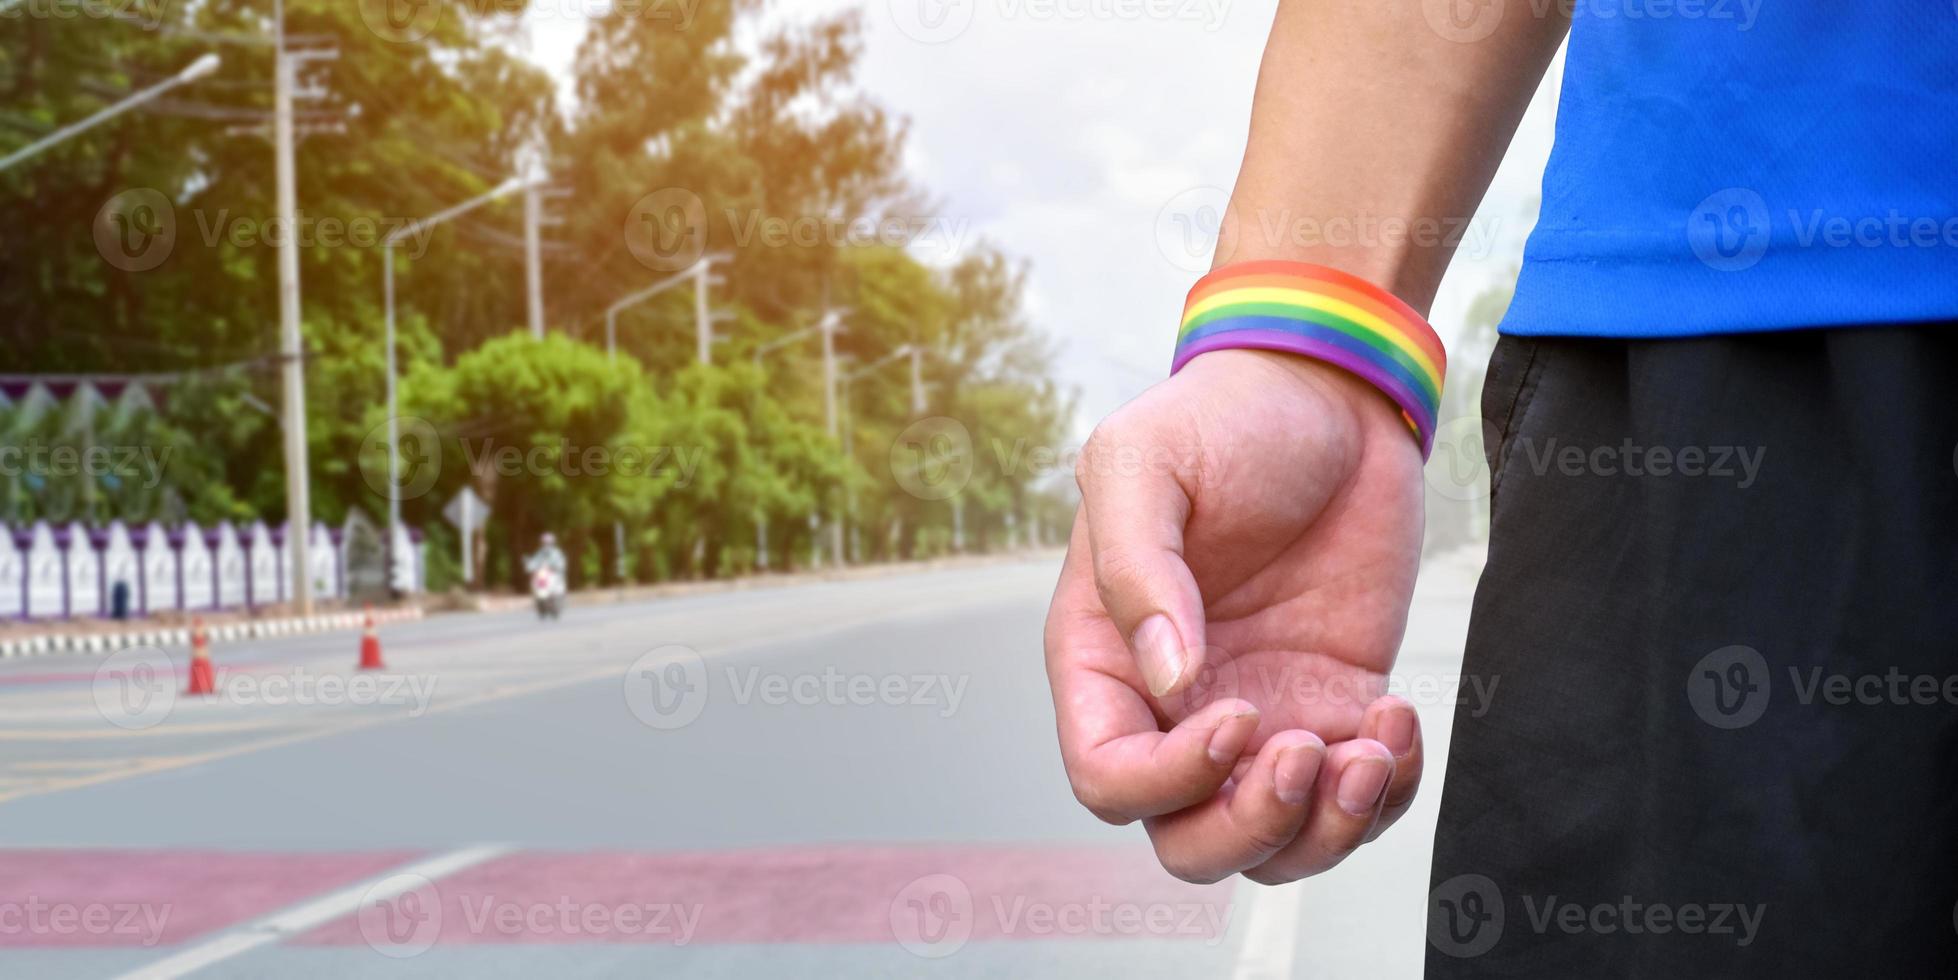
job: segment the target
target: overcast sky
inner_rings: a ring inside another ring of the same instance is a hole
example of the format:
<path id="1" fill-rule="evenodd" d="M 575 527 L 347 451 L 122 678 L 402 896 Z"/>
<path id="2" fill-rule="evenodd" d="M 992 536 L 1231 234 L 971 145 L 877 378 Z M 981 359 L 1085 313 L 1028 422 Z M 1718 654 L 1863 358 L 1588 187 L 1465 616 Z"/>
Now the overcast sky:
<path id="1" fill-rule="evenodd" d="M 908 166 L 945 213 L 918 217 L 961 241 L 987 239 L 1031 263 L 1030 314 L 1061 345 L 1057 374 L 1082 394 L 1076 437 L 1084 437 L 1095 420 L 1165 375 L 1184 293 L 1208 263 L 1206 242 L 1185 237 L 1222 204 L 1242 152 L 1256 66 L 1278 0 L 776 0 L 770 18 L 806 19 L 847 5 L 864 9 L 867 31 L 861 88 L 913 124 Z M 1538 94 L 1464 246 L 1444 282 L 1432 319 L 1451 347 L 1470 298 L 1515 268 L 1534 213 L 1542 167 L 1549 150 L 1560 59 Z M 535 0 L 529 19 L 532 58 L 564 77 L 584 28 L 583 13 L 602 0 Z"/>

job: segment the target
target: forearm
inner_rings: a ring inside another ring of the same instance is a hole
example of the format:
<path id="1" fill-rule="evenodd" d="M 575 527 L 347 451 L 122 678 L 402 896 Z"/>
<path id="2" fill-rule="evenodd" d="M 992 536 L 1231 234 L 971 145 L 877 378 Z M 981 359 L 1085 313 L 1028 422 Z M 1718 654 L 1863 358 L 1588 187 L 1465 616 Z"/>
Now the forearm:
<path id="1" fill-rule="evenodd" d="M 1569 25 L 1553 8 L 1538 18 L 1530 6 L 1512 5 L 1487 38 L 1468 42 L 1452 41 L 1431 25 L 1420 0 L 1281 0 L 1260 71 L 1247 149 L 1216 251 L 1216 264 L 1275 258 L 1315 263 L 1346 271 L 1388 289 L 1425 316 L 1461 231 L 1476 209 L 1529 100 Z"/>

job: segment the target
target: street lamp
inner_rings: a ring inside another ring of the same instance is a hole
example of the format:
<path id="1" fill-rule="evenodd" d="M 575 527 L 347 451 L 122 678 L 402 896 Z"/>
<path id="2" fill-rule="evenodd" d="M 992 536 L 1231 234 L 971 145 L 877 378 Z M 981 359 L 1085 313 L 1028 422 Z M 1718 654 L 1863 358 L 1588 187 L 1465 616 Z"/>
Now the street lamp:
<path id="1" fill-rule="evenodd" d="M 910 359 L 912 368 L 912 402 L 915 411 L 922 411 L 923 397 L 919 363 L 923 350 L 919 344 L 907 344 L 897 348 L 883 357 L 847 374 L 840 379 L 842 390 L 842 418 L 841 445 L 846 455 L 852 454 L 852 414 L 849 390 L 853 382 L 901 359 Z M 854 520 L 855 500 L 854 490 L 846 484 L 845 521 Z M 852 559 L 858 557 L 857 530 L 852 523 L 849 534 Z"/>
<path id="2" fill-rule="evenodd" d="M 823 342 L 825 422 L 828 434 L 833 440 L 839 436 L 836 409 L 837 363 L 834 341 L 836 334 L 848 332 L 843 323 L 843 316 L 852 311 L 848 308 L 831 308 L 825 310 L 818 323 L 801 329 L 763 345 L 754 352 L 753 361 L 758 367 L 766 356 L 798 342 L 812 334 L 820 332 Z M 764 515 L 758 522 L 757 530 L 759 559 L 763 568 L 767 568 L 766 519 Z M 839 566 L 844 564 L 841 524 L 832 525 L 832 552 Z M 815 530 L 816 515 L 811 514 L 812 534 Z"/>
<path id="3" fill-rule="evenodd" d="M 459 217 L 497 200 L 527 189 L 542 178 L 533 172 L 529 178 L 512 178 L 485 194 L 394 230 L 382 240 L 385 302 L 385 341 L 389 510 L 386 546 L 388 586 L 393 589 L 397 572 L 394 545 L 400 526 L 400 515 L 396 331 L 394 249 L 402 240 Z"/>
<path id="4" fill-rule="evenodd" d="M 703 257 L 687 269 L 618 300 L 606 310 L 606 341 L 608 357 L 615 361 L 617 354 L 617 317 L 620 312 L 691 280 L 694 288 L 696 323 L 697 359 L 700 364 L 711 364 L 712 322 L 714 317 L 708 310 L 707 296 L 712 266 L 715 262 L 726 262 L 729 257 L 723 253 Z M 614 520 L 615 574 L 623 588 L 626 572 L 625 535 L 622 521 Z"/>
<path id="5" fill-rule="evenodd" d="M 710 364 L 711 324 L 714 316 L 709 313 L 707 305 L 707 288 L 714 280 L 709 279 L 713 263 L 727 261 L 730 256 L 718 254 L 704 257 L 688 268 L 653 285 L 622 298 L 610 306 L 606 312 L 606 332 L 608 356 L 616 359 L 616 330 L 618 313 L 689 281 L 693 282 L 695 293 L 697 360 L 703 364 Z"/>
<path id="6" fill-rule="evenodd" d="M 55 145 L 153 100 L 174 89 L 209 76 L 221 66 L 221 57 L 215 53 L 206 53 L 195 60 L 174 76 L 147 89 L 142 90 L 82 120 L 64 127 L 0 159 L 0 170 L 4 170 Z"/>

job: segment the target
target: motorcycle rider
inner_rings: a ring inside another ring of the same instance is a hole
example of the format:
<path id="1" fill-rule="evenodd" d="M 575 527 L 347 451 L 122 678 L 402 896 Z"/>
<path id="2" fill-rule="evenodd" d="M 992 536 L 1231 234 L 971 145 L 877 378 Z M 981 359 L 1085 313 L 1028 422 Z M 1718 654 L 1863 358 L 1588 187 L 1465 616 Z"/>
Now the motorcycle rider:
<path id="1" fill-rule="evenodd" d="M 526 571 L 534 575 L 539 569 L 547 567 L 553 570 L 562 581 L 567 566 L 566 557 L 558 546 L 554 533 L 546 532 L 541 536 L 539 549 L 525 559 Z"/>
<path id="2" fill-rule="evenodd" d="M 541 536 L 539 549 L 525 559 L 526 572 L 535 577 L 540 570 L 549 569 L 552 573 L 555 587 L 552 591 L 554 596 L 561 596 L 566 592 L 568 579 L 566 575 L 567 561 L 564 552 L 559 548 L 554 534 L 547 532 Z"/>

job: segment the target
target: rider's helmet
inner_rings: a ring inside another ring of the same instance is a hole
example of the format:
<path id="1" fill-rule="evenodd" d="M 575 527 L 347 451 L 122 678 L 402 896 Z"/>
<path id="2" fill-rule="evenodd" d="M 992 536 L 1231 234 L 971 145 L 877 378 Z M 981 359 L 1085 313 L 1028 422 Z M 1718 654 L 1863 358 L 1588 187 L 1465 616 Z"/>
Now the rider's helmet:
<path id="1" fill-rule="evenodd" d="M 554 534 L 550 532 L 545 532 L 541 538 L 541 544 L 545 547 L 554 547 L 556 544 L 556 539 Z"/>

